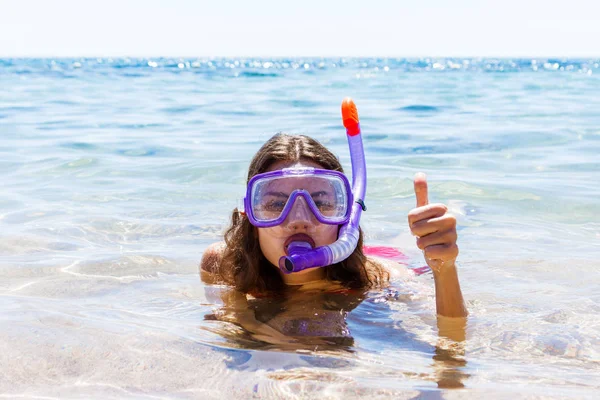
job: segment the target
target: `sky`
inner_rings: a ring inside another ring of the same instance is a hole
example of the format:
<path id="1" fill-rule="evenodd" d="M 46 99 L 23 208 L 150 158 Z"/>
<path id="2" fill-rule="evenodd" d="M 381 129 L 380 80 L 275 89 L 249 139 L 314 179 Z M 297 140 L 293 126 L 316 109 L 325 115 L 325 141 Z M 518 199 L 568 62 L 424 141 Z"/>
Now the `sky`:
<path id="1" fill-rule="evenodd" d="M 500 1 L 470 0 L 365 0 L 361 1 L 317 0 L 88 0 L 0 0 L 0 57 L 230 57 L 245 56 L 268 57 L 312 56 L 459 57 L 600 57 L 600 0 L 504 0 Z"/>

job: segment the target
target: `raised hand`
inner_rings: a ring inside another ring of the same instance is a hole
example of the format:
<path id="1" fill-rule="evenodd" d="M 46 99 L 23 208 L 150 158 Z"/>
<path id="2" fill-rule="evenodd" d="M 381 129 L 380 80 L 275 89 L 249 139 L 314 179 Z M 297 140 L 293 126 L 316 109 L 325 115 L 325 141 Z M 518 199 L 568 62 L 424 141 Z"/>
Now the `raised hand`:
<path id="1" fill-rule="evenodd" d="M 447 213 L 447 207 L 443 204 L 429 204 L 427 183 L 425 173 L 416 173 L 414 180 L 414 189 L 418 206 L 409 212 L 408 219 L 410 230 L 417 238 L 417 245 L 423 252 L 427 263 L 433 271 L 436 295 L 436 309 L 438 316 L 453 317 L 466 317 L 468 312 L 465 306 L 459 282 L 455 261 L 458 255 L 456 224 L 456 218 L 452 215 Z M 465 320 L 460 321 L 464 324 Z"/>
<path id="2" fill-rule="evenodd" d="M 438 275 L 446 266 L 453 266 L 458 255 L 456 224 L 456 218 L 452 215 L 447 213 L 447 207 L 442 203 L 429 204 L 428 197 L 428 189 L 426 175 L 422 173 L 416 173 L 414 180 L 414 188 L 416 199 L 417 207 L 411 210 L 408 215 L 408 221 L 411 232 L 417 237 L 417 245 L 423 252 L 427 263 L 435 274 L 433 275 Z"/>

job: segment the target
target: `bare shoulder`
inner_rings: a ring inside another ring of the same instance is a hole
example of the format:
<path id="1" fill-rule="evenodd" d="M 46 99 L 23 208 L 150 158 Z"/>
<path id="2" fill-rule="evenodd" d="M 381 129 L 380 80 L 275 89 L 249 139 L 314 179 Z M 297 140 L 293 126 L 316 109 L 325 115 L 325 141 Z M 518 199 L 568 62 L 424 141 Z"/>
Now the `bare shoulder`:
<path id="1" fill-rule="evenodd" d="M 408 268 L 401 264 L 395 261 L 383 258 L 370 256 L 366 259 L 371 263 L 379 266 L 388 273 L 391 280 L 398 279 L 410 279 L 413 275 Z"/>
<path id="2" fill-rule="evenodd" d="M 215 283 L 222 279 L 219 279 L 220 273 L 220 266 L 225 246 L 225 242 L 217 242 L 208 246 L 204 252 L 200 264 L 200 272 L 202 280 L 207 283 Z"/>

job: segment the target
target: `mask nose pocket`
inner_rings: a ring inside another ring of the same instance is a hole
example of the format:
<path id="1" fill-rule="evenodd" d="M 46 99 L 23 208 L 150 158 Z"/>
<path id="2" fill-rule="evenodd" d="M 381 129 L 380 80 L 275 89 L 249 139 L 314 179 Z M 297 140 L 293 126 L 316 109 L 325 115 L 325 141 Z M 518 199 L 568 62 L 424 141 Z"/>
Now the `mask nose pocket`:
<path id="1" fill-rule="evenodd" d="M 311 225 L 315 225 L 316 219 L 311 210 L 306 200 L 303 196 L 298 196 L 295 201 L 290 210 L 287 220 L 289 226 L 295 229 L 303 228 L 306 229 Z"/>

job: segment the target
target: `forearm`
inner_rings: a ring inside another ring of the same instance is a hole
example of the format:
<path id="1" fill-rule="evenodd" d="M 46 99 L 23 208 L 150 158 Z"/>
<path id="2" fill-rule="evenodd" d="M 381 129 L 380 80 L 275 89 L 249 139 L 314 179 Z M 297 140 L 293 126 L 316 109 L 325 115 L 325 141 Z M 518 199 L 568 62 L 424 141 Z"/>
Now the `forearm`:
<path id="1" fill-rule="evenodd" d="M 434 275 L 436 298 L 436 306 L 437 314 L 446 317 L 465 317 L 469 314 L 466 308 L 461 290 L 456 267 L 454 263 L 450 265 L 445 265 L 437 272 L 434 271 Z"/>

